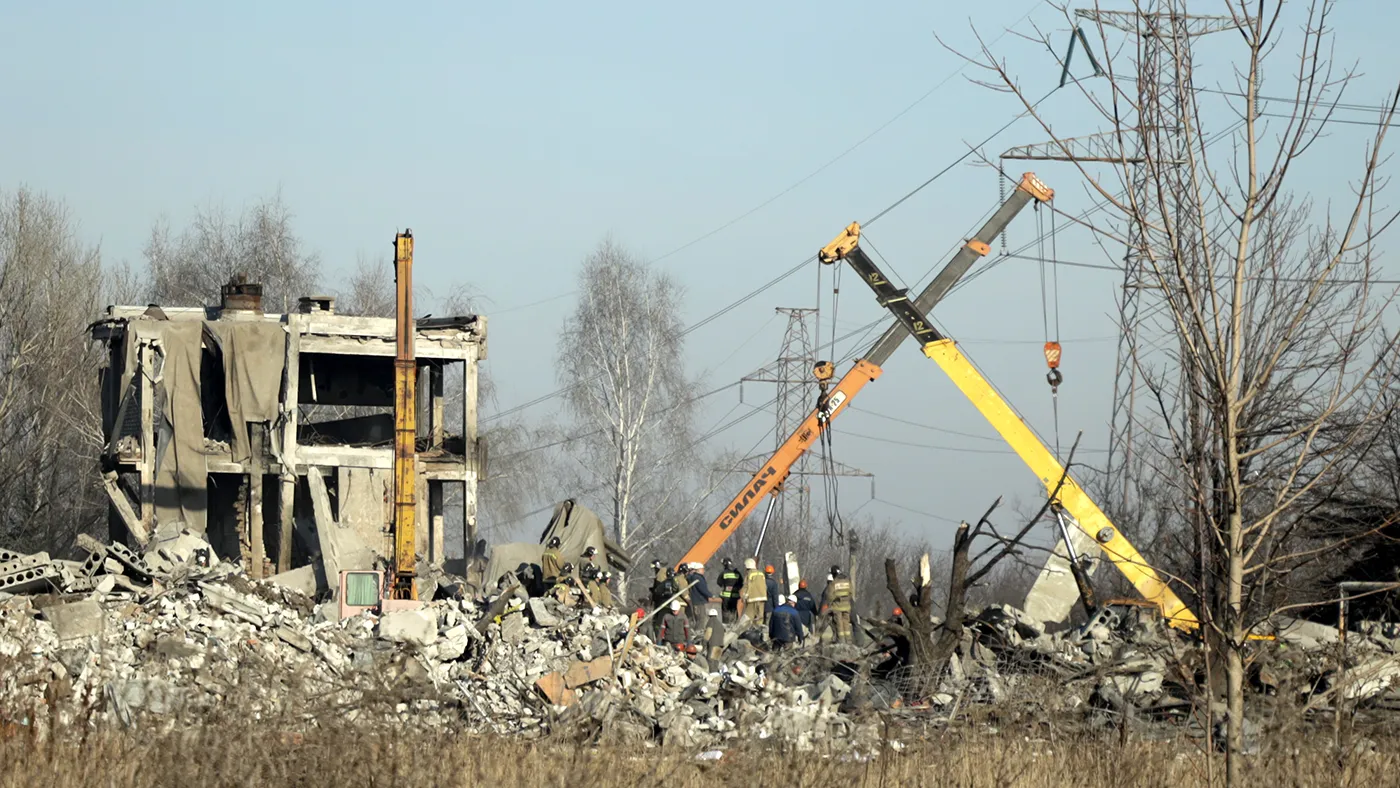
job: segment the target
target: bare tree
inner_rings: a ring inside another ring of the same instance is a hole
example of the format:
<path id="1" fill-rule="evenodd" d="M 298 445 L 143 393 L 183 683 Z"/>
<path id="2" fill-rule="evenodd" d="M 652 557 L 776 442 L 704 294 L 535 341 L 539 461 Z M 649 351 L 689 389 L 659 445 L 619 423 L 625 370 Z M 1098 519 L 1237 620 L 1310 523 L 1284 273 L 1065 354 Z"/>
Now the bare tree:
<path id="1" fill-rule="evenodd" d="M 1092 196 L 1103 201 L 1117 221 L 1092 228 L 1104 239 L 1125 244 L 1155 302 L 1143 310 L 1161 316 L 1155 326 L 1163 348 L 1155 354 L 1140 346 L 1134 359 L 1157 412 L 1144 472 L 1160 479 L 1161 502 L 1188 523 L 1197 565 L 1191 578 L 1208 642 L 1223 655 L 1227 706 L 1227 783 L 1240 785 L 1246 641 L 1259 623 L 1281 609 L 1320 601 L 1299 597 L 1296 580 L 1351 541 L 1375 530 L 1379 522 L 1320 538 L 1309 515 L 1311 501 L 1361 469 L 1394 398 L 1384 396 L 1394 379 L 1384 362 L 1396 343 L 1383 324 L 1395 294 L 1375 287 L 1376 239 L 1396 217 L 1376 211 L 1385 131 L 1394 118 L 1400 91 L 1392 92 L 1376 113 L 1377 128 L 1368 144 L 1332 158 L 1339 162 L 1351 156 L 1351 198 L 1339 205 L 1316 205 L 1290 185 L 1299 160 L 1315 148 L 1353 74 L 1331 64 L 1330 0 L 1315 0 L 1296 15 L 1282 3 L 1224 2 L 1236 29 L 1235 88 L 1207 100 L 1191 76 L 1193 45 L 1183 2 L 1137 3 L 1134 73 L 1120 82 L 1112 60 L 1104 60 L 1109 79 L 1079 88 L 1109 127 L 1097 158 L 1117 165 L 1076 163 Z M 988 71 L 990 83 L 1016 94 L 1067 159 L 1082 159 L 1078 143 L 1056 135 L 1004 65 L 985 47 L 972 59 Z M 1276 121 L 1260 110 L 1260 88 L 1270 56 L 1293 21 L 1302 23 L 1296 58 L 1269 72 L 1272 91 L 1289 97 Z M 1159 68 L 1179 75 L 1169 89 L 1160 91 Z M 1110 31 L 1098 28 L 1098 46 L 1111 52 Z"/>
<path id="2" fill-rule="evenodd" d="M 573 416 L 572 439 L 565 444 L 571 467 L 585 483 L 591 481 L 606 489 L 614 540 L 625 549 L 646 548 L 646 531 L 660 531 L 666 523 L 659 521 L 685 489 L 686 469 L 696 467 L 683 452 L 690 444 L 692 387 L 686 377 L 680 287 L 668 276 L 647 266 L 614 242 L 607 239 L 585 261 L 579 275 L 580 298 L 561 335 L 557 358 L 557 376 L 566 387 L 567 410 Z"/>
<path id="3" fill-rule="evenodd" d="M 88 340 L 85 328 L 97 310 L 103 279 L 98 250 L 79 241 L 76 223 L 63 203 L 24 188 L 12 194 L 0 196 L 0 372 L 0 518 L 5 544 L 19 549 L 56 551 L 66 549 L 78 533 L 96 529 L 104 515 L 94 471 L 102 438 L 96 409 L 99 354 Z"/>
<path id="4" fill-rule="evenodd" d="M 279 193 L 259 201 L 235 217 L 222 207 L 198 208 L 188 227 L 175 233 L 164 218 L 154 225 L 145 248 L 150 278 L 150 299 L 168 305 L 206 304 L 233 275 L 240 273 L 263 285 L 265 304 L 288 312 L 300 296 L 312 294 L 318 283 L 319 261 L 315 253 L 306 250 L 294 227 L 294 217 Z"/>
<path id="5" fill-rule="evenodd" d="M 355 270 L 350 273 L 345 286 L 338 291 L 337 310 L 345 314 L 365 316 L 392 317 L 395 309 L 394 262 L 385 254 L 382 260 L 361 252 L 357 257 Z M 421 298 L 415 298 L 418 303 L 427 303 Z"/>

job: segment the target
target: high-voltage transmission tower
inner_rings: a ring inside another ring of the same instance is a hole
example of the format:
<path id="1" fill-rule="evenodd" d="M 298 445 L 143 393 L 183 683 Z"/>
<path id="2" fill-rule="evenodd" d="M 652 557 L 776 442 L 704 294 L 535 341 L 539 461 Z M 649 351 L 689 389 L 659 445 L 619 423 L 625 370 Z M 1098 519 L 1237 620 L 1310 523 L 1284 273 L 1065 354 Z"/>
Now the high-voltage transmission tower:
<path id="1" fill-rule="evenodd" d="M 818 389 L 813 369 L 817 362 L 813 340 L 812 324 L 816 322 L 817 310 L 812 308 L 779 308 L 775 310 L 788 318 L 781 349 L 775 361 L 741 381 L 775 384 L 776 447 L 797 430 L 816 405 Z M 873 474 L 838 463 L 815 446 L 798 459 L 782 489 L 773 495 L 771 523 L 812 523 L 811 477 L 835 476 L 873 478 Z M 767 459 L 768 453 L 742 460 L 736 469 L 751 474 Z"/>
<path id="2" fill-rule="evenodd" d="M 1192 90 L 1190 38 L 1235 29 L 1238 25 L 1232 17 L 1187 15 L 1182 0 L 1147 0 L 1140 11 L 1074 10 L 1077 19 L 1122 30 L 1139 38 L 1136 86 L 1137 128 L 1121 136 L 1113 131 L 1012 148 L 1001 155 L 1001 159 L 1094 162 L 1133 166 L 1132 199 L 1141 215 L 1129 223 L 1120 311 L 1120 327 L 1110 425 L 1107 473 L 1121 482 L 1124 504 L 1130 498 L 1139 367 L 1136 360 L 1140 327 L 1140 292 L 1148 287 L 1143 276 L 1143 254 L 1152 241 L 1144 230 L 1150 224 L 1160 225 L 1152 170 L 1157 167 L 1156 179 L 1171 178 L 1163 174 L 1186 160 L 1188 140 L 1181 127 L 1182 98 Z M 1088 41 L 1080 28 L 1075 28 L 1063 70 L 1066 75 L 1076 39 L 1088 50 Z M 1122 138 L 1134 140 L 1132 150 L 1123 150 Z M 1102 73 L 1090 54 L 1096 77 Z"/>

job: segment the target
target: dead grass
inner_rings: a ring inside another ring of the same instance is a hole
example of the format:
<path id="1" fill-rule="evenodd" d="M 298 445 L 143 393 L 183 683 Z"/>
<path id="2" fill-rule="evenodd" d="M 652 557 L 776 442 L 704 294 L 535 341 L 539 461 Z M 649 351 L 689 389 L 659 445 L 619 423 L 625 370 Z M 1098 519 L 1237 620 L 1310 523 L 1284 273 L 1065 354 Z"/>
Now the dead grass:
<path id="1" fill-rule="evenodd" d="M 789 788 L 825 786 L 961 786 L 1021 788 L 1089 786 L 1181 788 L 1206 784 L 1206 759 L 1188 741 L 1118 743 L 1117 736 L 1053 741 L 1012 734 L 952 733 L 909 742 L 906 749 L 863 762 L 816 752 L 797 752 L 778 746 L 736 746 L 718 763 L 697 763 L 694 752 L 665 752 L 657 748 L 614 746 L 595 748 L 560 742 L 390 733 L 360 734 L 347 729 L 312 732 L 301 736 L 243 725 L 224 724 L 159 733 L 137 732 L 58 736 L 53 742 L 37 740 L 24 729 L 9 728 L 0 745 L 0 788 L 44 785 L 103 788 L 138 786 L 413 786 L 514 786 L 538 788 L 604 785 L 680 788 L 759 784 Z M 1372 751 L 1338 758 L 1323 735 L 1269 742 L 1264 753 L 1251 760 L 1248 784 L 1284 788 L 1291 786 L 1391 785 L 1400 767 L 1400 740 L 1378 741 Z"/>

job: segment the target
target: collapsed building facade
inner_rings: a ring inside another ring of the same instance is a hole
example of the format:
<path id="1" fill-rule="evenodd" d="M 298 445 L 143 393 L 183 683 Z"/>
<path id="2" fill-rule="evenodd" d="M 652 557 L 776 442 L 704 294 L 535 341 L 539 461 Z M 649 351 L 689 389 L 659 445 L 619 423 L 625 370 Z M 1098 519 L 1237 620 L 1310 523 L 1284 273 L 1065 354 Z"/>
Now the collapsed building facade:
<path id="1" fill-rule="evenodd" d="M 287 315 L 264 312 L 261 286 L 236 277 L 222 288 L 218 307 L 111 306 L 91 328 L 92 338 L 107 345 L 107 360 L 102 374 L 103 478 L 109 501 L 109 527 L 112 540 L 142 547 L 158 533 L 186 529 L 204 536 L 221 559 L 241 564 L 253 579 L 300 569 L 322 587 L 341 570 L 374 568 L 391 550 L 395 320 L 337 314 L 333 297 L 303 297 Z M 421 562 L 441 568 L 454 528 L 468 545 L 476 543 L 477 486 L 483 472 L 485 448 L 477 432 L 478 362 L 486 356 L 486 318 L 470 315 L 418 319 L 413 340 L 418 374 L 417 553 Z M 449 486 L 460 489 L 460 517 L 447 518 Z"/>

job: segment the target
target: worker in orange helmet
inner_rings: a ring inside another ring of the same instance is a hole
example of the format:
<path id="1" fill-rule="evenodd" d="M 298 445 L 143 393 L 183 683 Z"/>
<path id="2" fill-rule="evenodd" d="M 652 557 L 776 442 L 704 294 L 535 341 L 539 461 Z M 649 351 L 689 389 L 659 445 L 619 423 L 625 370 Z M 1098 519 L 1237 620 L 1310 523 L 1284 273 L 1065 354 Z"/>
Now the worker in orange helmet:
<path id="1" fill-rule="evenodd" d="M 798 613 L 806 630 L 810 633 L 815 634 L 814 625 L 817 608 L 817 603 L 813 595 L 808 588 L 808 584 L 805 579 L 799 581 L 799 587 L 795 594 L 794 606 Z"/>
<path id="2" fill-rule="evenodd" d="M 775 570 L 773 565 L 769 564 L 765 566 L 765 586 L 767 598 L 767 610 L 770 618 L 772 611 L 776 609 L 779 603 L 778 598 L 782 593 L 782 588 L 778 580 L 775 575 Z"/>

